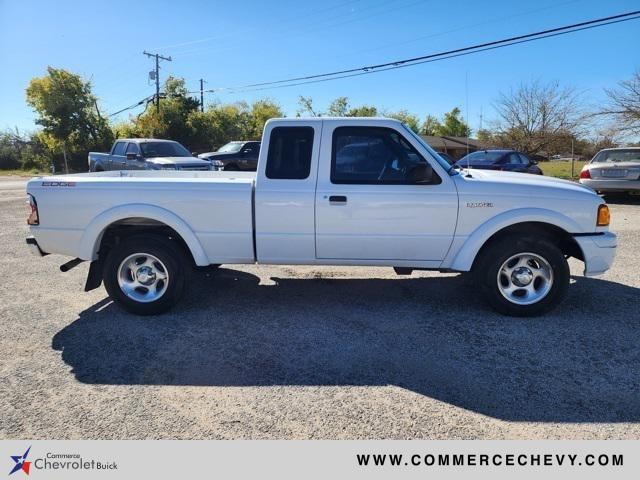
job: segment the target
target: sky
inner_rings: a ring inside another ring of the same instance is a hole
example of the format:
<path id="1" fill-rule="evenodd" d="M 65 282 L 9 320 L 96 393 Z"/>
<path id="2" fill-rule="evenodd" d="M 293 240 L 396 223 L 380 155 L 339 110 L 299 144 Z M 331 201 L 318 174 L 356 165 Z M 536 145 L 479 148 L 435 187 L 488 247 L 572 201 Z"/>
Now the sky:
<path id="1" fill-rule="evenodd" d="M 207 88 L 235 86 L 363 66 L 432 53 L 640 9 L 639 0 L 440 1 L 436 0 L 216 1 L 138 1 L 0 0 L 0 129 L 35 130 L 35 114 L 25 102 L 25 90 L 31 77 L 45 75 L 47 66 L 67 69 L 92 82 L 102 113 L 113 113 L 155 92 L 155 86 L 147 79 L 154 62 L 142 50 L 173 57 L 171 62 L 161 62 L 160 80 L 170 75 L 184 77 L 190 90 L 199 90 L 199 78 L 205 79 Z M 335 97 L 348 96 L 351 105 L 371 104 L 390 111 L 405 109 L 423 119 L 428 114 L 440 117 L 455 106 L 460 108 L 474 130 L 495 118 L 493 105 L 498 95 L 534 79 L 574 87 L 581 93 L 585 108 L 598 107 L 606 98 L 604 92 L 640 69 L 640 20 L 623 23 L 458 58 L 347 79 L 253 92 L 205 94 L 205 103 L 247 101 L 268 98 L 279 103 L 288 117 L 296 114 L 300 94 L 312 98 L 316 107 L 322 111 Z M 132 110 L 112 118 L 117 122 L 141 111 Z"/>

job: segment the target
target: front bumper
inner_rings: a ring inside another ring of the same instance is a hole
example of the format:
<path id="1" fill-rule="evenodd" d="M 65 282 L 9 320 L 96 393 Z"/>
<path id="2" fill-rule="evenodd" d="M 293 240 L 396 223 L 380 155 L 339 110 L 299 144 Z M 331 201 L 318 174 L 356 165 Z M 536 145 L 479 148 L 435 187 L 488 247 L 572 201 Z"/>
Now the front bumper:
<path id="1" fill-rule="evenodd" d="M 580 183 L 593 189 L 602 192 L 640 192 L 640 180 L 625 180 L 603 179 L 580 179 Z"/>
<path id="2" fill-rule="evenodd" d="M 42 257 L 48 255 L 48 253 L 44 252 L 40 247 L 35 237 L 31 236 L 26 237 L 26 242 L 29 247 L 32 254 L 36 256 Z"/>
<path id="3" fill-rule="evenodd" d="M 579 236 L 574 237 L 581 249 L 583 254 L 585 267 L 584 272 L 584 276 L 595 276 L 605 273 L 611 266 L 615 257 L 617 246 L 617 236 L 611 232 L 606 232 L 602 234 Z"/>

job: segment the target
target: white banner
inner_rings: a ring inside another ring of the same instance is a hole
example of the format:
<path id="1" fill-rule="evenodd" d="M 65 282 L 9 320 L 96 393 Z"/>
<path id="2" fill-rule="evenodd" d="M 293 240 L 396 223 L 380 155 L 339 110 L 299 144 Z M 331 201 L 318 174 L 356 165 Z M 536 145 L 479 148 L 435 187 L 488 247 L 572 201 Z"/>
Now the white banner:
<path id="1" fill-rule="evenodd" d="M 374 478 L 420 478 L 455 479 L 459 478 L 524 479 L 528 478 L 633 479 L 640 478 L 640 442 L 636 441 L 87 441 L 25 441 L 0 441 L 0 446 L 5 478 L 63 479 L 222 478 L 335 479 Z"/>

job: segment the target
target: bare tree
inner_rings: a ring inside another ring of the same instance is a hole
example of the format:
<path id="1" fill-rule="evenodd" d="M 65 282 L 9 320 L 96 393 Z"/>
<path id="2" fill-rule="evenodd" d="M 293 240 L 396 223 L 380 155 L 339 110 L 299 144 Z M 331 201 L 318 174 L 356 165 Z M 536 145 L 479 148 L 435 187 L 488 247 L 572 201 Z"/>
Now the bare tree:
<path id="1" fill-rule="evenodd" d="M 496 124 L 497 141 L 501 144 L 531 154 L 546 152 L 558 148 L 558 144 L 564 143 L 569 139 L 578 135 L 584 119 L 579 103 L 580 97 L 573 88 L 561 87 L 558 82 L 543 84 L 537 81 L 527 84 L 521 84 L 518 88 L 507 93 L 501 93 L 498 99 L 494 104 L 498 117 Z"/>
<path id="2" fill-rule="evenodd" d="M 619 82 L 617 89 L 609 90 L 605 90 L 609 100 L 609 105 L 600 113 L 612 117 L 616 122 L 616 126 L 621 132 L 631 134 L 640 134 L 640 71 L 636 71 L 631 79 Z"/>

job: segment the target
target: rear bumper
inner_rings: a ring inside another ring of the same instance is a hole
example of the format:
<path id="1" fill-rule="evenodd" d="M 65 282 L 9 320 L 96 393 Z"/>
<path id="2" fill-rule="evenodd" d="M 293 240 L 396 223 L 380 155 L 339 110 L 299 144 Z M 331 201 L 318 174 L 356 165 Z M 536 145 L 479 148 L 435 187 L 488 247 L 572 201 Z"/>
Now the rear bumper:
<path id="1" fill-rule="evenodd" d="M 608 192 L 619 192 L 640 191 L 640 180 L 625 180 L 603 179 L 580 179 L 580 183 L 597 191 Z"/>
<path id="2" fill-rule="evenodd" d="M 26 238 L 26 242 L 32 254 L 36 256 L 42 257 L 48 255 L 48 253 L 44 252 L 40 247 L 36 239 L 32 236 L 29 236 Z"/>
<path id="3" fill-rule="evenodd" d="M 584 272 L 584 276 L 595 276 L 605 273 L 611 266 L 615 257 L 617 246 L 617 236 L 611 232 L 606 232 L 603 234 L 596 235 L 578 236 L 574 237 L 581 249 L 583 254 L 585 267 Z"/>

